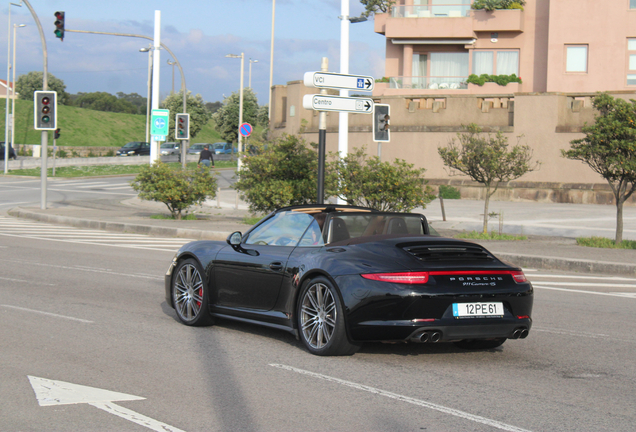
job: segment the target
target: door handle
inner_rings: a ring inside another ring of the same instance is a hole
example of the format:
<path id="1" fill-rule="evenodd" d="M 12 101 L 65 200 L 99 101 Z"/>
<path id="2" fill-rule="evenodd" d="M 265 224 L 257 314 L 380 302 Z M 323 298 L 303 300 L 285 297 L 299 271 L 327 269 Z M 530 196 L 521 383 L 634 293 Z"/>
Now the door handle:
<path id="1" fill-rule="evenodd" d="M 273 262 L 269 264 L 270 269 L 277 271 L 282 270 L 283 266 L 282 262 Z"/>

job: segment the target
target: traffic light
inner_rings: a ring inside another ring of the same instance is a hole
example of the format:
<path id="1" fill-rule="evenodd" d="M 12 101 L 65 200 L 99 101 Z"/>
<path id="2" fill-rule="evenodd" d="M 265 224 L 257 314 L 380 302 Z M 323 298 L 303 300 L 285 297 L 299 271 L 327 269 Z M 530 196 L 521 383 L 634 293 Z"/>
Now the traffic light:
<path id="1" fill-rule="evenodd" d="M 58 139 L 60 137 L 60 133 L 61 129 L 60 128 L 56 128 L 58 129 L 55 129 L 54 139 Z"/>
<path id="2" fill-rule="evenodd" d="M 34 129 L 39 130 L 55 130 L 57 127 L 57 118 L 56 114 L 57 102 L 57 93 L 54 91 L 34 91 Z"/>
<path id="3" fill-rule="evenodd" d="M 389 122 L 390 116 L 390 105 L 386 104 L 374 104 L 373 123 L 373 142 L 389 142 L 390 140 Z"/>
<path id="4" fill-rule="evenodd" d="M 54 22 L 55 28 L 54 32 L 57 38 L 59 38 L 63 41 L 64 37 L 65 27 L 65 12 L 61 11 L 57 11 L 54 15 L 56 17 L 56 21 Z"/>
<path id="5" fill-rule="evenodd" d="M 189 139 L 190 135 L 189 124 L 189 114 L 185 113 L 177 113 L 175 120 L 175 139 L 181 140 L 185 140 Z"/>

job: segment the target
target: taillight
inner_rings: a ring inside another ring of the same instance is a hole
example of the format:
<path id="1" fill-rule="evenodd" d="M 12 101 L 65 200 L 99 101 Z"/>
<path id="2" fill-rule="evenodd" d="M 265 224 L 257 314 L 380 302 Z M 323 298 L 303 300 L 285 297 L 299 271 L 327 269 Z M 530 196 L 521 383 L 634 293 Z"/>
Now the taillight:
<path id="1" fill-rule="evenodd" d="M 384 273 L 362 274 L 361 276 L 366 279 L 387 282 L 406 284 L 424 284 L 428 282 L 429 274 L 428 272 L 401 272 L 399 273 Z"/>
<path id="2" fill-rule="evenodd" d="M 527 282 L 527 279 L 523 271 L 512 271 L 511 274 L 516 283 L 523 283 Z"/>
<path id="3" fill-rule="evenodd" d="M 429 281 L 429 276 L 470 276 L 493 275 L 511 275 L 513 279 L 516 283 L 523 283 L 528 281 L 523 271 L 501 270 L 490 271 L 488 270 L 463 270 L 461 271 L 441 271 L 419 272 L 378 273 L 362 274 L 361 276 L 366 279 L 387 282 L 407 284 L 425 284 Z"/>

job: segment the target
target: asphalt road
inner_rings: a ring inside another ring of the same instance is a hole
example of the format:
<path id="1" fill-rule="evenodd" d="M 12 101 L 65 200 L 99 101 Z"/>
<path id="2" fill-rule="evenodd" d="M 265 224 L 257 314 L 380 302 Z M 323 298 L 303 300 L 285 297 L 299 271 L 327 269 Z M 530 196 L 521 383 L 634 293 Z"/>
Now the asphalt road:
<path id="1" fill-rule="evenodd" d="M 0 233 L 0 385 L 0 431 L 145 431 L 149 430 L 216 431 L 346 430 L 351 431 L 632 431 L 636 422 L 636 363 L 633 358 L 636 341 L 636 279 L 593 275 L 567 275 L 527 269 L 527 274 L 536 286 L 534 328 L 526 340 L 507 341 L 501 348 L 485 351 L 465 351 L 446 344 L 366 344 L 354 357 L 322 358 L 310 355 L 291 334 L 225 320 L 205 329 L 181 326 L 163 298 L 163 275 L 177 246 L 140 249 L 107 237 L 99 244 L 68 240 L 74 235 L 26 237 L 7 225 Z M 94 388 L 122 393 L 102 395 Z M 71 384 L 93 387 L 73 389 Z"/>

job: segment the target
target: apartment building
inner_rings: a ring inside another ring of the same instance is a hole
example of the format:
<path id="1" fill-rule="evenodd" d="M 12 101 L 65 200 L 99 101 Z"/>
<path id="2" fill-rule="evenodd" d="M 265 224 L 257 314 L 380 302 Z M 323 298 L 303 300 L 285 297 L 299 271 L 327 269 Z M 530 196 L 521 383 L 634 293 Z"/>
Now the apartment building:
<path id="1" fill-rule="evenodd" d="M 389 13 L 375 15 L 375 32 L 386 36 L 386 58 L 385 75 L 390 81 L 377 86 L 376 95 L 420 94 L 462 94 L 536 92 L 588 92 L 622 90 L 636 90 L 636 0 L 527 0 L 523 10 L 513 9 L 489 11 L 472 9 L 469 0 L 404 0 L 394 5 Z M 494 75 L 516 75 L 522 79 L 522 84 L 512 83 L 506 86 L 490 85 L 483 87 L 466 83 L 469 74 L 485 74 Z"/>
<path id="2" fill-rule="evenodd" d="M 381 154 L 382 160 L 404 159 L 426 170 L 426 176 L 431 185 L 450 184 L 460 187 L 464 197 L 479 197 L 484 189 L 464 176 L 452 176 L 444 166 L 436 150 L 465 130 L 464 125 L 475 123 L 488 132 L 502 131 L 512 146 L 518 142 L 532 147 L 534 158 L 542 163 L 539 169 L 501 187 L 494 199 L 512 199 L 586 203 L 613 203 L 613 196 L 605 180 L 582 162 L 565 159 L 560 152 L 570 148 L 570 142 L 583 136 L 581 127 L 594 121 L 594 112 L 591 101 L 597 92 L 604 91 L 623 99 L 636 99 L 636 0 L 527 0 L 523 9 L 485 11 L 472 9 L 469 0 L 405 0 L 394 5 L 388 13 L 375 15 L 375 31 L 386 36 L 385 82 L 377 82 L 372 96 L 376 103 L 389 104 L 391 111 L 391 142 L 380 145 L 372 141 L 372 118 L 366 114 L 349 115 L 349 149 L 365 147 L 370 155 Z M 273 135 L 300 134 L 309 141 L 318 141 L 319 113 L 301 108 L 303 95 L 316 92 L 299 81 L 293 81 L 273 89 L 271 131 Z M 515 75 L 522 78 L 522 83 L 475 85 L 466 82 L 470 74 Z M 338 150 L 338 114 L 327 115 L 327 151 Z M 636 204 L 636 195 L 627 204 Z"/>

